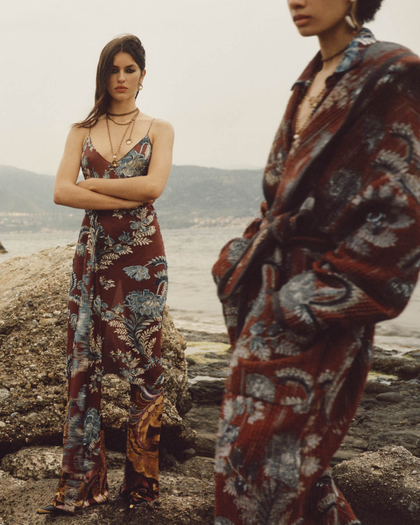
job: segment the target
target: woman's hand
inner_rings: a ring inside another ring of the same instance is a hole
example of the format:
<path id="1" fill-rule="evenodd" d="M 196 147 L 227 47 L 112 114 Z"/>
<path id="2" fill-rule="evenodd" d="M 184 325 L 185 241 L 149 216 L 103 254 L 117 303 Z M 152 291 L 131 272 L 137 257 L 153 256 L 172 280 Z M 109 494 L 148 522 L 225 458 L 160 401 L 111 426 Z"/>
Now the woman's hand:
<path id="1" fill-rule="evenodd" d="M 105 179 L 94 177 L 78 184 L 78 188 L 97 193 L 99 195 L 105 195 L 116 198 L 129 200 L 134 199 L 144 203 L 151 203 L 160 196 L 164 189 L 170 173 L 172 161 L 172 152 L 174 137 L 174 132 L 172 126 L 167 122 L 160 120 L 156 120 L 151 130 L 150 137 L 153 148 L 147 175 Z"/>

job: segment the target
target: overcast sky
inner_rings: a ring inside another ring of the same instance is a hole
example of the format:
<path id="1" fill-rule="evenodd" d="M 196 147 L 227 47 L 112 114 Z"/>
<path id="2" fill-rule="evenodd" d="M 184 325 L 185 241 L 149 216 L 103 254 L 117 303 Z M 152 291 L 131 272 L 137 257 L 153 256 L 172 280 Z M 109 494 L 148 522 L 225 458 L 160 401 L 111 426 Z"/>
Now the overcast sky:
<path id="1" fill-rule="evenodd" d="M 318 49 L 316 38 L 302 39 L 290 19 L 286 0 L 66 0 L 10 0 L 3 5 L 0 20 L 1 78 L 0 87 L 0 163 L 42 173 L 54 174 L 62 154 L 65 139 L 71 123 L 84 118 L 93 105 L 95 73 L 100 51 L 109 40 L 123 32 L 135 33 L 145 45 L 147 75 L 138 102 L 140 110 L 173 123 L 176 134 L 174 163 L 229 168 L 263 166 L 273 137 L 287 102 L 291 85 Z M 416 0 L 385 0 L 376 21 L 368 25 L 379 39 L 400 42 L 420 54 L 420 2 Z"/>

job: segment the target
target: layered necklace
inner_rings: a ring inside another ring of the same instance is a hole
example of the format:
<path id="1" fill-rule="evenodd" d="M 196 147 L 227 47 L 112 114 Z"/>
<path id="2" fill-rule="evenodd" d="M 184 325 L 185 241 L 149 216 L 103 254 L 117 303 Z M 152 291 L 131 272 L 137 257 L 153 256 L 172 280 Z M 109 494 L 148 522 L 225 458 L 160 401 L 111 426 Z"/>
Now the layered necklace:
<path id="1" fill-rule="evenodd" d="M 293 140 L 298 139 L 302 130 L 306 127 L 323 100 L 325 94 L 327 90 L 327 86 L 325 85 L 321 92 L 318 95 L 312 96 L 307 95 L 315 77 L 315 73 L 310 80 L 305 96 L 302 99 L 297 109 L 295 121 L 295 132 L 293 136 Z M 306 120 L 299 126 L 298 124 L 302 108 L 306 99 L 311 110 Z M 330 56 L 325 58 L 321 58 L 321 62 L 324 63 L 330 61 L 338 56 L 343 53 L 348 48 L 348 44 L 337 52 Z"/>
<path id="2" fill-rule="evenodd" d="M 119 154 L 122 144 L 131 126 L 131 131 L 125 143 L 129 146 L 132 142 L 132 134 L 134 129 L 135 121 L 139 113 L 139 109 L 137 107 L 135 110 L 125 113 L 121 114 L 109 113 L 106 114 L 106 122 L 107 128 L 111 151 L 113 158 L 111 165 L 114 168 L 118 166 L 117 158 Z M 126 128 L 116 152 L 114 152 L 111 136 L 109 124 L 109 120 L 115 124 L 121 126 L 126 126 Z M 132 118 L 128 122 L 122 123 L 116 121 L 111 117 L 119 117 L 128 116 L 132 114 Z"/>
<path id="3" fill-rule="evenodd" d="M 307 125 L 313 116 L 315 112 L 318 108 L 324 97 L 327 87 L 325 86 L 319 94 L 314 96 L 308 96 L 309 89 L 313 81 L 314 77 L 313 76 L 308 87 L 305 95 L 299 105 L 297 109 L 295 121 L 295 132 L 293 136 L 294 140 L 298 139 L 302 131 Z M 308 100 L 308 103 L 311 110 L 306 120 L 299 126 L 298 122 L 299 122 L 301 111 L 304 104 L 305 100 Z"/>

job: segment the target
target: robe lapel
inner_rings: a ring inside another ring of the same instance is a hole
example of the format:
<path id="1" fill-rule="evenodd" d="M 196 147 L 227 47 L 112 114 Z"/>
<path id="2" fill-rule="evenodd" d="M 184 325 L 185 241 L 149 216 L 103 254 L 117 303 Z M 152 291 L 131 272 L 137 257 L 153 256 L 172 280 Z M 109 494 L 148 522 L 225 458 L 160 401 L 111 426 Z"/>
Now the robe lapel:
<path id="1" fill-rule="evenodd" d="M 323 102 L 316 113 L 307 126 L 302 132 L 300 138 L 295 141 L 290 150 L 284 166 L 284 174 L 278 185 L 276 195 L 271 210 L 275 216 L 290 210 L 290 204 L 297 189 L 302 187 L 305 179 L 314 175 L 311 171 L 312 164 L 325 150 L 344 123 L 360 87 L 370 71 L 365 67 L 362 72 L 358 68 L 347 73 L 345 77 L 340 80 Z"/>

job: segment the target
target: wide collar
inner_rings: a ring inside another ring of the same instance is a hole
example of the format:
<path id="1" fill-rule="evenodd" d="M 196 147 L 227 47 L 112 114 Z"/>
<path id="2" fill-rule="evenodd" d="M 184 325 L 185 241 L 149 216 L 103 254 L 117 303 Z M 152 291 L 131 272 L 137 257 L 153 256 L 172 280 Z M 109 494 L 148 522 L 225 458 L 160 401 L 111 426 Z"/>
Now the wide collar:
<path id="1" fill-rule="evenodd" d="M 342 58 L 333 74 L 327 79 L 327 82 L 331 82 L 334 78 L 339 76 L 353 68 L 358 66 L 368 46 L 369 46 L 377 41 L 372 32 L 367 28 L 362 28 L 357 34 L 347 47 Z M 297 81 L 292 85 L 292 91 L 296 85 L 308 85 L 313 75 L 321 67 L 321 53 L 319 51 L 305 69 Z"/>
<path id="2" fill-rule="evenodd" d="M 369 69 L 358 67 L 364 63 L 363 59 L 367 50 L 376 40 L 370 30 L 363 28 L 348 46 L 335 72 L 329 78 L 332 88 L 330 92 L 301 134 L 299 139 L 292 141 L 292 125 L 294 116 L 301 97 L 301 85 L 309 80 L 320 65 L 320 54 L 318 53 L 304 71 L 296 83 L 283 120 L 278 137 L 273 146 L 271 157 L 275 161 L 267 166 L 264 181 L 264 192 L 270 207 L 281 213 L 289 200 L 289 196 L 293 194 L 308 165 L 317 157 L 326 146 L 343 123 L 348 112 L 355 94 L 363 83 L 365 78 L 369 73 Z M 271 184 L 267 175 L 274 174 L 278 176 L 272 180 L 277 180 L 279 184 Z"/>

